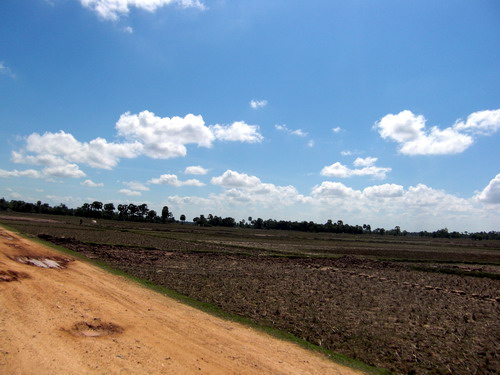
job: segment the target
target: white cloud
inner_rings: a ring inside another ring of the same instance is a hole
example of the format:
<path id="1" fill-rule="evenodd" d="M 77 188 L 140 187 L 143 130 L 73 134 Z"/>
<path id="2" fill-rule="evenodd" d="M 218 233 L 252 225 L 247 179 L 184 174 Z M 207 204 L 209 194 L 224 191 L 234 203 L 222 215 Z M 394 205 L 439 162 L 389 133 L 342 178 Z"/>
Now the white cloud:
<path id="1" fill-rule="evenodd" d="M 115 21 L 119 19 L 120 17 L 128 15 L 131 7 L 133 7 L 150 12 L 154 12 L 159 8 L 169 5 L 174 4 L 184 8 L 196 8 L 202 10 L 206 9 L 205 5 L 200 0 L 80 0 L 80 3 L 85 7 L 95 12 L 102 19 Z"/>
<path id="2" fill-rule="evenodd" d="M 435 126 L 427 130 L 425 125 L 426 121 L 424 117 L 420 115 L 414 115 L 410 110 L 405 110 L 396 115 L 392 114 L 384 116 L 380 121 L 375 124 L 381 136 L 385 139 L 390 139 L 400 144 L 399 152 L 409 155 L 437 155 L 461 153 L 473 144 L 474 140 L 471 135 L 491 135 L 500 129 L 500 110 L 486 111 L 476 112 L 469 115 L 466 122 L 460 121 L 456 122 L 454 126 L 446 128 L 442 130 Z M 467 131 L 470 135 L 462 133 Z"/>
<path id="3" fill-rule="evenodd" d="M 348 156 L 359 155 L 363 154 L 363 152 L 358 150 L 343 150 L 342 152 L 341 150 L 341 155 L 344 156 Z"/>
<path id="4" fill-rule="evenodd" d="M 142 195 L 141 192 L 128 189 L 120 189 L 119 192 L 120 193 L 130 196 L 140 196 Z"/>
<path id="5" fill-rule="evenodd" d="M 440 155 L 461 153 L 473 143 L 473 140 L 470 136 L 459 133 L 453 129 L 447 128 L 443 130 L 433 127 L 429 135 L 420 135 L 417 139 L 404 143 L 400 148 L 401 153 L 409 155 Z"/>
<path id="6" fill-rule="evenodd" d="M 0 61 L 0 73 L 1 75 L 5 75 L 12 78 L 16 78 L 15 74 L 12 71 L 3 61 Z"/>
<path id="7" fill-rule="evenodd" d="M 384 185 L 379 185 L 367 187 L 363 190 L 363 196 L 370 198 L 390 198 L 399 197 L 403 196 L 404 190 L 403 186 L 394 184 L 382 184 Z"/>
<path id="8" fill-rule="evenodd" d="M 155 184 L 159 184 L 175 186 L 179 187 L 182 186 L 204 186 L 205 184 L 200 181 L 196 179 L 191 179 L 184 181 L 179 180 L 177 176 L 173 174 L 163 174 L 158 178 L 154 178 L 148 181 L 148 183 Z"/>
<path id="9" fill-rule="evenodd" d="M 372 176 L 378 179 L 382 179 L 386 178 L 387 173 L 391 172 L 391 168 L 377 167 L 373 165 L 377 160 L 378 158 L 368 157 L 366 158 L 357 158 L 354 162 L 354 166 L 363 166 L 362 168 L 352 169 L 344 165 L 339 162 L 337 162 L 329 166 L 325 166 L 321 171 L 320 174 L 324 176 L 330 177 L 347 178 L 354 176 Z"/>
<path id="10" fill-rule="evenodd" d="M 139 191 L 148 191 L 150 190 L 149 187 L 145 186 L 143 183 L 135 181 L 131 181 L 127 182 L 123 182 L 124 185 L 128 187 L 132 190 Z"/>
<path id="11" fill-rule="evenodd" d="M 212 184 L 221 186 L 226 189 L 223 194 L 219 197 L 223 202 L 245 202 L 267 206 L 283 205 L 287 206 L 297 202 L 304 201 L 308 199 L 299 193 L 294 186 L 279 186 L 269 183 L 263 183 L 258 177 L 230 170 L 226 170 L 221 176 L 213 177 L 211 181 Z"/>
<path id="12" fill-rule="evenodd" d="M 313 140 L 309 140 L 307 144 L 307 146 L 311 148 L 315 146 L 315 141 Z"/>
<path id="13" fill-rule="evenodd" d="M 97 138 L 87 143 L 76 140 L 73 135 L 61 131 L 57 133 L 46 132 L 42 135 L 33 132 L 26 140 L 26 151 L 38 154 L 36 155 L 26 155 L 22 152 L 18 153 L 13 153 L 13 160 L 21 160 L 25 158 L 24 162 L 28 162 L 50 166 L 60 165 L 61 159 L 69 162 L 86 164 L 94 168 L 111 169 L 119 162 L 120 158 L 135 158 L 142 152 L 142 145 L 139 143 L 108 143 L 104 138 Z"/>
<path id="14" fill-rule="evenodd" d="M 368 167 L 374 165 L 378 159 L 379 158 L 373 157 L 369 157 L 363 158 L 357 157 L 353 163 L 354 166 L 359 167 Z"/>
<path id="15" fill-rule="evenodd" d="M 22 195 L 16 192 L 13 192 L 9 194 L 9 197 L 13 199 L 21 199 L 22 197 Z"/>
<path id="16" fill-rule="evenodd" d="M 283 131 L 289 134 L 301 137 L 305 137 L 309 134 L 301 129 L 293 130 L 289 129 L 286 125 L 282 124 L 277 124 L 276 126 L 275 124 L 275 129 L 280 130 L 278 131 Z"/>
<path id="17" fill-rule="evenodd" d="M 251 108 L 256 109 L 262 108 L 266 106 L 267 106 L 268 102 L 267 100 L 251 100 L 250 103 L 249 102 Z"/>
<path id="18" fill-rule="evenodd" d="M 185 145 L 190 144 L 196 144 L 203 147 L 211 147 L 214 137 L 210 129 L 206 127 L 202 116 L 197 116 L 189 114 L 183 118 L 175 116 L 171 118 L 167 117 L 162 118 L 149 111 L 143 111 L 136 115 L 128 112 L 122 115 L 116 124 L 116 128 L 119 135 L 133 141 L 140 142 L 143 146 L 142 152 L 148 156 L 154 158 L 163 159 L 175 157 L 186 156 L 187 152 Z"/>
<path id="19" fill-rule="evenodd" d="M 339 182 L 324 181 L 319 185 L 314 186 L 312 190 L 312 195 L 318 197 L 333 197 L 337 198 L 358 197 L 362 194 L 361 193 Z"/>
<path id="20" fill-rule="evenodd" d="M 424 184 L 418 184 L 415 186 L 410 187 L 403 195 L 405 205 L 409 208 L 416 208 L 431 213 L 435 216 L 441 211 L 446 212 L 463 212 L 469 209 L 471 204 L 465 199 L 457 197 L 440 190 L 429 187 Z"/>
<path id="21" fill-rule="evenodd" d="M 483 111 L 475 112 L 469 115 L 466 121 L 467 122 L 459 121 L 454 125 L 454 129 L 458 131 L 462 131 L 469 132 L 473 134 L 486 135 L 490 135 L 500 130 L 500 109 L 496 110 L 487 110 Z"/>
<path id="22" fill-rule="evenodd" d="M 484 203 L 493 204 L 500 204 L 500 174 L 497 174 L 481 192 L 477 194 L 475 198 Z"/>
<path id="23" fill-rule="evenodd" d="M 332 132 L 334 133 L 338 133 L 342 131 L 342 128 L 338 126 L 333 128 L 332 127 Z"/>
<path id="24" fill-rule="evenodd" d="M 127 26 L 122 29 L 122 30 L 127 33 L 130 34 L 132 34 L 134 31 L 132 27 L 131 26 Z"/>
<path id="25" fill-rule="evenodd" d="M 214 140 L 246 142 L 250 143 L 261 142 L 264 138 L 259 132 L 259 127 L 255 125 L 249 125 L 243 122 L 236 122 L 230 125 L 217 125 L 206 127 L 202 117 L 189 114 L 184 117 L 161 118 L 148 111 L 144 111 L 137 114 L 126 113 L 122 114 L 116 124 L 117 135 L 124 138 L 124 142 L 109 142 L 105 139 L 99 137 L 87 142 L 80 142 L 71 134 L 61 131 L 56 133 L 46 132 L 42 135 L 33 133 L 27 137 L 25 147 L 17 151 L 12 151 L 12 162 L 45 166 L 44 173 L 51 176 L 70 177 L 82 177 L 86 175 L 79 169 L 78 164 L 85 164 L 91 167 L 110 170 L 116 166 L 122 158 L 135 158 L 141 155 L 145 155 L 156 159 L 161 159 L 186 156 L 187 152 L 186 145 L 193 144 L 203 147 L 211 147 Z"/>
<path id="26" fill-rule="evenodd" d="M 200 166 L 187 166 L 184 172 L 185 174 L 202 175 L 206 175 L 208 172 L 208 170 Z"/>
<path id="27" fill-rule="evenodd" d="M 94 188 L 95 187 L 102 187 L 105 185 L 102 183 L 97 183 L 89 179 L 85 180 L 86 181 L 81 182 L 81 185 Z"/>
<path id="28" fill-rule="evenodd" d="M 257 143 L 261 142 L 264 138 L 259 132 L 259 127 L 256 125 L 249 125 L 242 121 L 237 121 L 230 125 L 214 125 L 209 127 L 215 137 L 219 140 L 226 141 L 236 141 L 250 143 Z"/>
<path id="29" fill-rule="evenodd" d="M 45 175 L 50 177 L 73 178 L 81 178 L 87 176 L 84 172 L 79 169 L 78 165 L 74 164 L 68 164 L 59 166 L 49 167 L 44 168 L 42 171 Z"/>
<path id="30" fill-rule="evenodd" d="M 37 170 L 29 169 L 21 171 L 15 170 L 9 171 L 1 169 L 0 170 L 0 178 L 21 177 L 38 178 L 42 178 L 43 174 Z"/>
<path id="31" fill-rule="evenodd" d="M 211 178 L 211 183 L 215 185 L 219 185 L 228 188 L 253 188 L 261 184 L 261 181 L 258 177 L 245 174 L 230 170 L 226 170 L 221 176 Z"/>

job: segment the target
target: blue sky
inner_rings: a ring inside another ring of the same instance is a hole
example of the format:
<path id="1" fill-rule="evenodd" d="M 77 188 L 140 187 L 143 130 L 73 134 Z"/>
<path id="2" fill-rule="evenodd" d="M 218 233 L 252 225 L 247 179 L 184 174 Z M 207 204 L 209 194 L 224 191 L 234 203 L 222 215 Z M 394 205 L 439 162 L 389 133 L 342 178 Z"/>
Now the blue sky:
<path id="1" fill-rule="evenodd" d="M 237 218 L 257 217 L 325 222 L 329 219 L 388 228 L 398 225 L 407 230 L 500 230 L 500 4 L 497 0 L 463 1 L 350 1 L 98 0 L 3 0 L 0 9 L 0 197 L 78 206 L 85 202 L 147 203 L 152 210 L 167 205 L 177 218 L 183 213 L 189 218 L 208 213 Z"/>

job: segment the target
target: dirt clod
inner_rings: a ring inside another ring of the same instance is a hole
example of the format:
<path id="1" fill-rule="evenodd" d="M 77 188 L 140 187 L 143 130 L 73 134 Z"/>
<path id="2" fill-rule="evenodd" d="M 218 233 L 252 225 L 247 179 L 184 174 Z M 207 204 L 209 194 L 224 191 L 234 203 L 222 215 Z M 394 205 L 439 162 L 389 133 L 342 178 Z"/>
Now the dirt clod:
<path id="1" fill-rule="evenodd" d="M 111 323 L 102 322 L 98 319 L 91 322 L 87 322 L 83 321 L 75 323 L 69 330 L 70 333 L 76 336 L 93 337 L 109 336 L 110 335 L 123 333 L 124 329 L 117 324 Z"/>
<path id="2" fill-rule="evenodd" d="M 19 272 L 10 270 L 5 270 L 7 271 L 0 270 L 0 282 L 8 282 L 17 281 L 21 279 L 31 278 L 30 277 L 29 275 L 23 272 Z"/>

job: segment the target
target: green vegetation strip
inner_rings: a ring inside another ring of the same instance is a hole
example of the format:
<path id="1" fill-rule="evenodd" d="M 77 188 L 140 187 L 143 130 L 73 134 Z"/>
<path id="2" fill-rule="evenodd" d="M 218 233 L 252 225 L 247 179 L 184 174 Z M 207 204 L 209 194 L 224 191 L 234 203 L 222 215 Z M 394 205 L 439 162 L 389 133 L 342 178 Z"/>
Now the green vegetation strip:
<path id="1" fill-rule="evenodd" d="M 162 294 L 199 310 L 220 318 L 238 323 L 266 333 L 276 338 L 294 343 L 308 350 L 321 353 L 334 362 L 363 372 L 367 374 L 380 375 L 388 375 L 392 374 L 389 370 L 377 368 L 335 352 L 329 350 L 309 342 L 290 333 L 271 327 L 256 323 L 248 318 L 227 312 L 212 304 L 199 301 L 179 293 L 173 290 L 157 285 L 147 280 L 136 277 L 114 268 L 101 261 L 88 258 L 82 254 L 37 238 L 33 236 L 22 233 L 17 230 L 6 225 L 2 224 L 4 228 L 13 232 L 29 240 L 51 248 L 57 251 L 71 256 L 98 267 L 112 274 L 129 279 L 147 288 Z"/>

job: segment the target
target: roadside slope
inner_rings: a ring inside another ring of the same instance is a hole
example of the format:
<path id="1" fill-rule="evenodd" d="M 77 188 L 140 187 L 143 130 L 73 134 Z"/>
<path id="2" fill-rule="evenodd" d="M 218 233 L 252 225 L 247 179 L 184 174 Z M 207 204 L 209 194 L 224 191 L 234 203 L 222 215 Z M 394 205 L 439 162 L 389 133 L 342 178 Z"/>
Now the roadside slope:
<path id="1" fill-rule="evenodd" d="M 86 263 L 63 256 L 48 248 L 22 238 L 0 227 L 0 373 L 17 374 L 236 374 L 335 374 L 342 375 L 361 374 L 356 371 L 336 364 L 319 355 L 307 351 L 293 344 L 276 339 L 238 324 L 216 318 L 142 287 L 124 278 L 110 274 Z M 29 263 L 47 266 L 63 265 L 69 260 L 64 269 L 38 267 Z"/>

